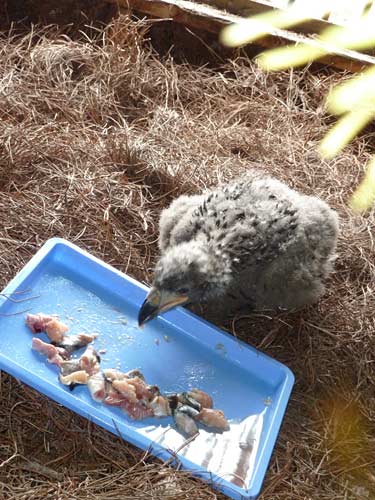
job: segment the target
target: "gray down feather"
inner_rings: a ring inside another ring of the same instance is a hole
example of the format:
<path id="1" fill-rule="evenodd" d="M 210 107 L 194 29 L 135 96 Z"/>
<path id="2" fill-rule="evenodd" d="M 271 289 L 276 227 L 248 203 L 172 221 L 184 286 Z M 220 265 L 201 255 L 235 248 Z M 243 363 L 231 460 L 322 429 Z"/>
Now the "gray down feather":
<path id="1" fill-rule="evenodd" d="M 229 314 L 240 308 L 250 310 L 296 309 L 315 302 L 324 293 L 324 280 L 331 271 L 334 260 L 338 233 L 338 216 L 324 201 L 314 197 L 300 194 L 276 179 L 251 173 L 228 184 L 201 195 L 180 197 L 161 213 L 159 245 L 162 254 L 155 269 L 154 284 L 159 290 L 188 294 L 190 303 L 205 303 L 212 309 Z"/>

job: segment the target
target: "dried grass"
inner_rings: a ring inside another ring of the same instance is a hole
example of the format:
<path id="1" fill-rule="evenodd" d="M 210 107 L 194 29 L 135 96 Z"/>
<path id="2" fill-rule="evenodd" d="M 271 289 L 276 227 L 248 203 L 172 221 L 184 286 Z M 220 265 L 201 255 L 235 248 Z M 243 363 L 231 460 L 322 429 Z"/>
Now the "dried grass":
<path id="1" fill-rule="evenodd" d="M 297 381 L 264 486 L 261 500 L 321 500 L 375 498 L 374 450 L 375 446 L 374 293 L 374 212 L 363 218 L 353 216 L 345 206 L 349 196 L 363 174 L 365 162 L 371 152 L 372 130 L 330 163 L 318 159 L 315 147 L 329 124 L 320 103 L 336 77 L 305 71 L 266 75 L 244 60 L 231 61 L 215 71 L 172 62 L 172 58 L 160 59 L 143 39 L 148 25 L 120 17 L 93 41 L 84 36 L 73 41 L 51 29 L 21 38 L 3 37 L 0 42 L 0 213 L 2 228 L 0 238 L 1 282 L 4 286 L 50 236 L 63 236 L 138 279 L 150 281 L 157 252 L 157 223 L 160 210 L 181 193 L 193 193 L 260 164 L 262 168 L 298 189 L 323 197 L 340 212 L 342 226 L 337 265 L 326 294 L 317 306 L 295 314 L 244 316 L 225 326 L 241 338 L 291 366 Z M 224 497 L 182 472 L 176 472 L 2 373 L 0 420 L 0 498 L 5 499 L 178 499 L 212 499 Z"/>

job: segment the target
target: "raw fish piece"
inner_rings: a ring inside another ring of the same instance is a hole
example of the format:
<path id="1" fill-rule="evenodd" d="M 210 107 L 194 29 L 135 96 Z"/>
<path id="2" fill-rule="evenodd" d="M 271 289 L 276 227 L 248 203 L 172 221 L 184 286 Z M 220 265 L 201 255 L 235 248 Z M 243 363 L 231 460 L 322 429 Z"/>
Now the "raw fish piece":
<path id="1" fill-rule="evenodd" d="M 140 420 L 144 418 L 151 417 L 153 416 L 153 410 L 150 408 L 146 407 L 143 403 L 139 401 L 135 403 L 132 403 L 128 401 L 125 401 L 121 406 L 122 409 L 126 412 L 128 416 L 134 420 Z"/>
<path id="2" fill-rule="evenodd" d="M 103 403 L 108 405 L 111 406 L 121 407 L 122 406 L 127 402 L 128 402 L 128 398 L 124 395 L 115 390 L 111 390 L 110 388 L 103 401 Z"/>
<path id="3" fill-rule="evenodd" d="M 154 416 L 159 417 L 171 416 L 172 412 L 169 403 L 168 399 L 166 397 L 159 395 L 154 398 L 149 404 L 150 408 L 153 410 Z"/>
<path id="4" fill-rule="evenodd" d="M 199 431 L 194 419 L 198 412 L 192 408 L 188 406 L 179 406 L 173 411 L 173 416 L 177 429 L 182 433 L 189 437 L 191 437 L 199 433 Z"/>
<path id="5" fill-rule="evenodd" d="M 60 371 L 61 375 L 65 376 L 75 372 L 78 371 L 82 370 L 80 359 L 72 359 L 64 361 L 60 364 Z"/>
<path id="6" fill-rule="evenodd" d="M 169 405 L 172 411 L 173 411 L 179 406 L 181 406 L 178 396 L 176 393 L 171 393 L 166 396 L 168 400 Z"/>
<path id="7" fill-rule="evenodd" d="M 64 338 L 64 334 L 69 330 L 68 326 L 54 318 L 53 319 L 46 323 L 45 330 L 50 340 L 58 344 L 61 343 Z"/>
<path id="8" fill-rule="evenodd" d="M 202 405 L 187 393 L 188 392 L 184 392 L 177 395 L 179 401 L 182 405 L 186 405 L 191 407 L 199 411 L 202 409 Z"/>
<path id="9" fill-rule="evenodd" d="M 109 368 L 111 369 L 104 369 L 103 372 L 106 379 L 112 382 L 112 381 L 117 380 L 122 380 L 128 377 L 127 376 L 127 375 L 119 370 Z"/>
<path id="10" fill-rule="evenodd" d="M 65 335 L 62 340 L 58 344 L 59 346 L 65 348 L 70 354 L 77 350 L 82 349 L 80 348 L 85 347 L 95 339 L 97 338 L 97 334 L 88 334 L 83 333 L 75 335 Z"/>
<path id="11" fill-rule="evenodd" d="M 33 314 L 27 314 L 26 317 L 26 323 L 33 333 L 40 333 L 45 332 L 46 324 L 51 321 L 55 319 L 53 316 L 42 314 L 44 313 L 39 313 L 35 315 Z"/>
<path id="12" fill-rule="evenodd" d="M 161 394 L 161 392 L 159 386 L 155 385 L 146 385 L 147 389 L 150 395 L 151 397 L 151 395 L 155 398 L 156 396 L 160 396 Z"/>
<path id="13" fill-rule="evenodd" d="M 138 402 L 138 399 L 135 387 L 129 383 L 130 382 L 126 379 L 122 379 L 124 380 L 114 380 L 112 383 L 113 388 L 117 390 L 128 402 L 134 403 Z"/>
<path id="14" fill-rule="evenodd" d="M 48 362 L 55 365 L 60 366 L 65 359 L 69 358 L 69 354 L 62 348 L 56 347 L 51 344 L 44 342 L 38 338 L 33 338 L 32 343 L 32 349 L 46 356 L 47 356 Z"/>
<path id="15" fill-rule="evenodd" d="M 197 388 L 195 388 L 185 394 L 191 398 L 192 398 L 199 403 L 202 407 L 203 408 L 213 408 L 213 401 L 210 395 L 209 395 L 203 391 Z"/>
<path id="16" fill-rule="evenodd" d="M 68 386 L 71 390 L 77 385 L 86 385 L 89 379 L 89 376 L 86 371 L 82 370 L 80 370 L 72 373 L 68 375 L 64 376 L 60 374 L 59 377 L 59 381 L 63 384 Z"/>
<path id="17" fill-rule="evenodd" d="M 87 384 L 89 390 L 92 398 L 97 402 L 101 402 L 105 399 L 106 395 L 106 391 L 105 378 L 103 373 L 99 371 L 90 376 L 89 376 Z"/>
<path id="18" fill-rule="evenodd" d="M 134 387 L 137 397 L 139 400 L 143 400 L 147 402 L 151 401 L 155 396 L 155 387 L 159 393 L 157 386 L 150 386 L 146 385 L 144 381 L 136 375 L 135 377 L 127 379 L 128 384 L 132 385 Z"/>
<path id="19" fill-rule="evenodd" d="M 123 387 L 124 391 L 123 394 L 113 387 L 113 384 L 106 379 L 106 396 L 103 402 L 108 405 L 122 407 L 125 403 L 129 403 L 129 392 L 130 390 L 130 397 L 132 400 L 131 402 L 137 402 L 137 399 L 134 399 L 135 393 L 133 386 Z M 103 373 L 106 371 L 104 369 Z"/>
<path id="20" fill-rule="evenodd" d="M 81 368 L 86 371 L 90 375 L 94 375 L 100 371 L 100 358 L 93 347 L 90 345 L 88 345 L 85 351 L 80 358 Z"/>
<path id="21" fill-rule="evenodd" d="M 141 371 L 138 369 L 133 369 L 125 373 L 125 376 L 129 378 L 139 377 L 142 381 L 145 381 L 145 378 Z"/>
<path id="22" fill-rule="evenodd" d="M 66 325 L 55 317 L 50 315 L 46 315 L 42 313 L 35 314 L 37 315 L 30 314 L 26 315 L 26 323 L 33 333 L 39 333 L 46 332 L 51 341 L 58 343 L 62 341 L 65 333 L 68 331 L 68 326 Z"/>
<path id="23" fill-rule="evenodd" d="M 203 408 L 195 418 L 198 421 L 210 428 L 214 428 L 218 430 L 224 431 L 229 429 L 229 425 L 222 410 L 215 409 Z"/>

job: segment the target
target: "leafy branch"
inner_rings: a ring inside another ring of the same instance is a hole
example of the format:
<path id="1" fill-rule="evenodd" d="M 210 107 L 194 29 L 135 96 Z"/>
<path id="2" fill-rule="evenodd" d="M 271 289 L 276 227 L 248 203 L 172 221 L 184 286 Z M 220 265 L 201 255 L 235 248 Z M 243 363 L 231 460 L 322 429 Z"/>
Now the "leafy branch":
<path id="1" fill-rule="evenodd" d="M 347 81 L 336 86 L 329 94 L 326 99 L 327 110 L 331 113 L 338 116 L 338 121 L 327 133 L 319 145 L 319 153 L 323 158 L 330 159 L 339 153 L 375 116 L 375 65 Z M 265 51 L 257 57 L 257 64 L 266 71 L 276 71 L 304 65 L 313 62 L 330 53 L 334 53 L 338 48 L 342 49 L 363 50 L 375 47 L 375 40 L 374 19 L 365 14 L 361 19 L 346 27 L 336 26 L 327 28 L 320 33 L 318 39 L 321 43 L 315 46 L 302 43 L 297 45 L 290 45 Z M 322 17 L 329 10 L 327 6 L 328 2 L 315 0 L 314 5 L 304 7 L 292 6 L 284 10 L 274 10 L 245 19 L 239 23 L 228 26 L 221 32 L 221 40 L 223 44 L 232 47 L 238 47 L 255 41 L 276 29 L 288 29 L 314 17 Z M 350 205 L 356 212 L 363 212 L 371 208 L 375 201 L 375 154 L 370 160 L 366 169 L 366 175 L 351 198 Z"/>

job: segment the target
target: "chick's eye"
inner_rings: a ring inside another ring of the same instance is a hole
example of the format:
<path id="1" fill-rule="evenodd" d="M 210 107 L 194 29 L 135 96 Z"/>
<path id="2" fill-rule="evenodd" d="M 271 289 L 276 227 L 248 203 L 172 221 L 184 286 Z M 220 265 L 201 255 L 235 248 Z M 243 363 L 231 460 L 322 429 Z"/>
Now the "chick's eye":
<path id="1" fill-rule="evenodd" d="M 186 295 L 189 291 L 190 290 L 186 287 L 182 287 L 178 289 L 178 293 L 184 295 Z"/>

